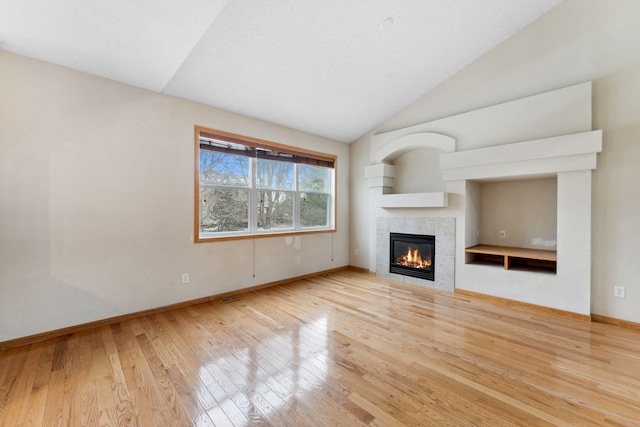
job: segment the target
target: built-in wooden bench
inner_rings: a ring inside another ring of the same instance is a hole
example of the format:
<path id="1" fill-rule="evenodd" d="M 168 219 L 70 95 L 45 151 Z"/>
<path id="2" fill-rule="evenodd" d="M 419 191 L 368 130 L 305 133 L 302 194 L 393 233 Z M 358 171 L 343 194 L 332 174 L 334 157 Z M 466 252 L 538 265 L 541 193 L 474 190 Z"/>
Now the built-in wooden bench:
<path id="1" fill-rule="evenodd" d="M 508 270 L 512 268 L 513 259 L 534 260 L 550 262 L 554 269 L 557 261 L 557 251 L 503 246 L 491 245 L 483 245 L 481 244 L 464 249 L 466 253 L 503 257 L 504 270 Z"/>

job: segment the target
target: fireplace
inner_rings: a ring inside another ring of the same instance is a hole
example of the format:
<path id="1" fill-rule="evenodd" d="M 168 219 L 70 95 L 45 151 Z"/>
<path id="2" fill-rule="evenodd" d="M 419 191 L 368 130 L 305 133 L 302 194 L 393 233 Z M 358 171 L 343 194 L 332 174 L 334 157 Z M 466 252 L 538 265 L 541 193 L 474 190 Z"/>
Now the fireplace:
<path id="1" fill-rule="evenodd" d="M 434 281 L 435 253 L 435 236 L 429 235 L 421 235 L 398 233 L 390 233 L 390 273 L 392 273 Z"/>

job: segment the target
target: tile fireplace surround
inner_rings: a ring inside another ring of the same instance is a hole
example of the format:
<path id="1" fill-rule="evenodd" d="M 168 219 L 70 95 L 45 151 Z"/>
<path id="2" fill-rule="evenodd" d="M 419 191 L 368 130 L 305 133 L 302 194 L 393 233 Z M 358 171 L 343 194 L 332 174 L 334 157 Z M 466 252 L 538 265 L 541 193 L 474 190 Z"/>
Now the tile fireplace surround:
<path id="1" fill-rule="evenodd" d="M 397 216 L 399 217 L 378 217 L 376 223 L 376 274 L 381 277 L 388 277 L 398 281 L 450 291 L 454 291 L 455 229 L 455 218 L 438 217 Z M 436 241 L 435 256 L 436 263 L 434 271 L 435 276 L 433 281 L 392 273 L 390 273 L 390 236 L 391 232 L 412 234 L 433 235 Z"/>

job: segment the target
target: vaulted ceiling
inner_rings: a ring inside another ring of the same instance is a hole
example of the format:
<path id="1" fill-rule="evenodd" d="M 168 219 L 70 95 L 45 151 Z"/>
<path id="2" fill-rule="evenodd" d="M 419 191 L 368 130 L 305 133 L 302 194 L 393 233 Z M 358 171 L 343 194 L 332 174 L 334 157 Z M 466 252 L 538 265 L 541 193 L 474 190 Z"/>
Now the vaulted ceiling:
<path id="1" fill-rule="evenodd" d="M 558 4 L 560 0 L 252 0 L 2 0 L 0 4 L 0 49 L 31 57 L 139 87 L 194 101 L 344 142 L 352 142 L 511 36 Z"/>

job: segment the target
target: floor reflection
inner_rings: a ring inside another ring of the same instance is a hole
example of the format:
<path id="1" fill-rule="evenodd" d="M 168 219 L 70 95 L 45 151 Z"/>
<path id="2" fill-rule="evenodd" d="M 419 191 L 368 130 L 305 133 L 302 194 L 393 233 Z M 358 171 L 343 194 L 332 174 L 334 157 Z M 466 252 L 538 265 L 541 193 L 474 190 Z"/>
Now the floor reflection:
<path id="1" fill-rule="evenodd" d="M 276 333 L 272 332 L 266 336 L 251 336 L 250 344 L 240 348 L 233 346 L 222 349 L 218 342 L 215 346 L 217 351 L 224 350 L 216 358 L 200 367 L 199 376 L 202 382 L 198 390 L 199 395 L 210 395 L 211 399 L 204 398 L 199 400 L 207 402 L 206 409 L 212 420 L 223 423 L 231 421 L 231 425 L 250 425 L 264 415 L 271 417 L 277 413 L 283 414 L 294 413 L 299 400 L 313 402 L 315 393 L 322 389 L 322 385 L 326 382 L 329 368 L 328 329 L 328 320 L 326 316 L 322 316 L 299 327 L 281 329 Z"/>

